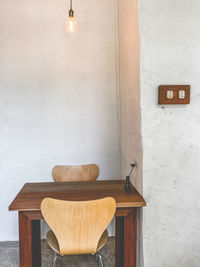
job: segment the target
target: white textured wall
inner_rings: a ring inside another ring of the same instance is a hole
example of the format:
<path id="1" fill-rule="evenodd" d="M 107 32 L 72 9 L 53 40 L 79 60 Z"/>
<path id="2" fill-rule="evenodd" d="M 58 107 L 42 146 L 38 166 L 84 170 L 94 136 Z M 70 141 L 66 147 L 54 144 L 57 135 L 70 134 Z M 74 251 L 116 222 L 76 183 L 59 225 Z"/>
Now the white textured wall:
<path id="1" fill-rule="evenodd" d="M 171 0 L 164 1 L 156 0 L 140 0 L 141 61 L 141 97 L 142 119 L 143 153 L 144 196 L 147 202 L 147 206 L 144 210 L 144 267 L 200 267 L 200 147 L 200 30 L 200 0 L 183 0 L 179 1 Z M 191 104 L 187 106 L 170 106 L 163 109 L 157 105 L 157 87 L 161 84 L 191 84 Z"/>
<path id="2" fill-rule="evenodd" d="M 105 179 L 120 178 L 117 114 L 115 33 L 115 11 L 114 0 L 100 0 L 74 1 L 74 8 L 78 26 L 76 34 L 70 35 L 65 31 L 65 19 L 68 9 L 69 1 L 41 0 L 0 0 L 0 212 L 1 216 L 0 225 L 0 240 L 17 240 L 17 213 L 8 211 L 8 205 L 25 182 L 51 181 L 51 169 L 56 164 L 73 164 L 95 162 L 100 166 L 100 177 Z"/>

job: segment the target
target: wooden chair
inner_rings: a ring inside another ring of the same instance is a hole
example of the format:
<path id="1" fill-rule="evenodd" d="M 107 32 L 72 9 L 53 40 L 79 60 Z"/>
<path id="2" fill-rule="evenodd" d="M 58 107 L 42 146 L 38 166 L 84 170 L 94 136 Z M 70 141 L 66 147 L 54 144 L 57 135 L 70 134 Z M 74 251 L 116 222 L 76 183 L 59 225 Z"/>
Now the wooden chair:
<path id="1" fill-rule="evenodd" d="M 95 164 L 89 164 L 87 165 L 73 165 L 75 166 L 59 165 L 55 166 L 52 171 L 52 175 L 55 182 L 72 181 L 90 181 L 95 180 L 98 178 L 99 172 L 99 167 Z"/>
<path id="2" fill-rule="evenodd" d="M 41 211 L 45 220 L 51 229 L 46 236 L 48 244 L 54 250 L 55 254 L 53 263 L 53 267 L 56 267 L 56 264 L 58 255 L 89 254 L 96 254 L 99 261 L 99 265 L 103 266 L 103 261 L 99 250 L 104 246 L 108 239 L 108 233 L 106 229 L 115 214 L 116 208 L 116 203 L 113 197 L 107 197 L 102 199 L 87 201 L 68 201 L 46 198 L 41 202 Z"/>

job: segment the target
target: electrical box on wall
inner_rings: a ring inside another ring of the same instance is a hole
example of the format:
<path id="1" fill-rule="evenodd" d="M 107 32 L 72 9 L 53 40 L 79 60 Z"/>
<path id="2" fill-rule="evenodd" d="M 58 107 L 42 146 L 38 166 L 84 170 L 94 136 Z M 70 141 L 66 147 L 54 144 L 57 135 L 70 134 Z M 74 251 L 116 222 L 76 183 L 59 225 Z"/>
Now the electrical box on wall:
<path id="1" fill-rule="evenodd" d="M 158 103 L 159 104 L 163 105 L 166 104 L 189 104 L 190 102 L 190 85 L 161 85 L 160 87 L 159 85 Z"/>

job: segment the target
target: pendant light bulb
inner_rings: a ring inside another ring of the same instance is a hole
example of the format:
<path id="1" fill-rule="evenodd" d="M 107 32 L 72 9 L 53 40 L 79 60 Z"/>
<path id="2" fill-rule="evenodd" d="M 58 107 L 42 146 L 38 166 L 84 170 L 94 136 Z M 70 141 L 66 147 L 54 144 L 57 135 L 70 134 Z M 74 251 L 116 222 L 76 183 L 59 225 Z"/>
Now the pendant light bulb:
<path id="1" fill-rule="evenodd" d="M 74 19 L 74 12 L 72 8 L 72 0 L 71 0 L 70 4 L 69 17 L 66 24 L 67 30 L 67 32 L 72 33 L 76 31 L 76 21 Z"/>

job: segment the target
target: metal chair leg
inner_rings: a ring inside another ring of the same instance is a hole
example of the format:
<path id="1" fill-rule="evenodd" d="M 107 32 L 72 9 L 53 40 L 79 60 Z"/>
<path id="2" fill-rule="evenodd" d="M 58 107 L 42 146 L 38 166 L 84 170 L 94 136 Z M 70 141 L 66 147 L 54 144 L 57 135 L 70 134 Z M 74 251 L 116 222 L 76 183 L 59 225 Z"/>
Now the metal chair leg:
<path id="1" fill-rule="evenodd" d="M 56 252 L 54 258 L 53 263 L 53 267 L 56 267 L 57 263 L 56 265 L 57 261 L 58 255 Z"/>
<path id="2" fill-rule="evenodd" d="M 104 267 L 103 259 L 101 254 L 98 252 L 95 254 L 98 256 L 99 262 L 99 267 Z"/>
<path id="3" fill-rule="evenodd" d="M 98 253 L 92 253 L 93 257 L 95 255 L 96 262 L 99 262 L 99 258 L 97 254 Z"/>

